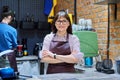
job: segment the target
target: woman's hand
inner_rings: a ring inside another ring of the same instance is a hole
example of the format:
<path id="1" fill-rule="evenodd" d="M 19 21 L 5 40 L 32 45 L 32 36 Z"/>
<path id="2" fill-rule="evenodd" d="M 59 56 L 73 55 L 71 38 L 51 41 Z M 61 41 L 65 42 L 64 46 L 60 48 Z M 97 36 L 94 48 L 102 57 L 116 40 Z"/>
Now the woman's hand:
<path id="1" fill-rule="evenodd" d="M 63 61 L 58 59 L 54 59 L 54 54 L 48 50 L 43 50 L 41 51 L 42 57 L 41 62 L 44 62 L 53 64 L 58 63 L 62 63 Z"/>
<path id="2" fill-rule="evenodd" d="M 72 51 L 71 55 L 72 53 L 72 55 L 77 54 L 77 51 L 75 50 L 73 51 Z"/>
<path id="3" fill-rule="evenodd" d="M 54 54 L 48 50 L 43 50 L 42 53 L 43 58 L 44 57 L 48 56 L 53 58 L 54 56 Z"/>

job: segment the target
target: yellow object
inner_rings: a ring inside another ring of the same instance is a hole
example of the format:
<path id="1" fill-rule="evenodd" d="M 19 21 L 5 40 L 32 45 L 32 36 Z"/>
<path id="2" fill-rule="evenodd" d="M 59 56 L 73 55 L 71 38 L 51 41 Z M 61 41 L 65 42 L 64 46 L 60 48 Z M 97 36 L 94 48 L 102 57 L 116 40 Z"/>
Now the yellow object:
<path id="1" fill-rule="evenodd" d="M 29 55 L 28 54 L 27 50 L 25 50 L 23 54 L 25 56 Z"/>
<path id="2" fill-rule="evenodd" d="M 70 18 L 71 24 L 73 23 L 72 14 L 68 13 L 70 14 L 68 14 Z"/>
<path id="3" fill-rule="evenodd" d="M 54 17 L 54 9 L 57 4 L 57 0 L 53 0 L 53 6 L 50 13 L 48 17 L 48 22 L 50 22 L 50 23 L 54 20 L 49 17 Z"/>

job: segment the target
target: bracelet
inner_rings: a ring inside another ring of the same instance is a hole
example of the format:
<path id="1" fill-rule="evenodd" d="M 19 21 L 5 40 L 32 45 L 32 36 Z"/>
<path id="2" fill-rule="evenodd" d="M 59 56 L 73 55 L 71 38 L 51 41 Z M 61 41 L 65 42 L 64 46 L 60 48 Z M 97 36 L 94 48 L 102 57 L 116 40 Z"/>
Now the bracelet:
<path id="1" fill-rule="evenodd" d="M 56 59 L 56 54 L 54 54 L 54 59 Z"/>

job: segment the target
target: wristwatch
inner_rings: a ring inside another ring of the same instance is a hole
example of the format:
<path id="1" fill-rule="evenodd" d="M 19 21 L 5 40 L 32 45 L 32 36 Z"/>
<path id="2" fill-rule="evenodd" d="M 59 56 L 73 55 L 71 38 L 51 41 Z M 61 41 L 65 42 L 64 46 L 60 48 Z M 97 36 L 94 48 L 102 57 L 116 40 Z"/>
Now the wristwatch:
<path id="1" fill-rule="evenodd" d="M 56 59 L 56 54 L 54 54 L 54 59 Z"/>

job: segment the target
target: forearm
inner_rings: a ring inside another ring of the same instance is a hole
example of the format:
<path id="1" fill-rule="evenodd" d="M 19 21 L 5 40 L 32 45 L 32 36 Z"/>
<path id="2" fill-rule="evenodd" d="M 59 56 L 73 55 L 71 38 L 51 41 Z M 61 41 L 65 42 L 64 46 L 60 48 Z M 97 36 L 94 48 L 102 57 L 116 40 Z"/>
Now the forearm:
<path id="1" fill-rule="evenodd" d="M 56 55 L 56 59 L 67 63 L 77 63 L 79 61 L 72 55 Z"/>
<path id="2" fill-rule="evenodd" d="M 59 55 L 51 52 L 47 50 L 43 50 L 42 53 L 42 57 L 43 55 L 42 60 L 43 62 L 52 63 L 59 63 L 63 62 L 70 63 L 77 63 L 78 61 L 79 60 L 75 58 L 72 54 L 77 54 L 75 53 L 74 52 L 69 55 Z"/>
<path id="3" fill-rule="evenodd" d="M 62 63 L 63 61 L 56 59 L 55 59 L 51 57 L 45 57 L 41 59 L 41 62 L 52 63 L 53 64 L 58 63 Z"/>

